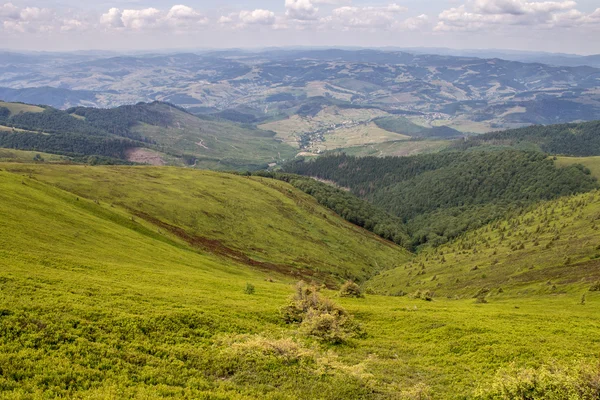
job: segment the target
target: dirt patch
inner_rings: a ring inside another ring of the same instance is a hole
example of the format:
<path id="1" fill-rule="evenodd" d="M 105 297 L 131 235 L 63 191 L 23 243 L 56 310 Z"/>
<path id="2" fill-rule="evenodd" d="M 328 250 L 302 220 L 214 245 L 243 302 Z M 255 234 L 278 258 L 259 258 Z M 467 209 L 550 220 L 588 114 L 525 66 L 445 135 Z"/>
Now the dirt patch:
<path id="1" fill-rule="evenodd" d="M 258 261 L 251 258 L 240 251 L 229 248 L 217 240 L 194 235 L 191 235 L 181 228 L 169 224 L 159 220 L 143 212 L 130 209 L 130 212 L 143 219 L 170 232 L 194 247 L 199 248 L 214 254 L 225 257 L 250 266 L 255 267 L 263 271 L 274 272 L 302 279 L 309 279 L 323 282 L 329 289 L 334 289 L 338 287 L 337 282 L 333 281 L 330 276 L 306 269 L 299 269 L 291 266 Z"/>
<path id="2" fill-rule="evenodd" d="M 141 148 L 135 148 L 127 151 L 126 155 L 128 161 L 156 166 L 161 166 L 166 165 L 166 163 L 159 154 L 153 151 L 147 149 Z"/>

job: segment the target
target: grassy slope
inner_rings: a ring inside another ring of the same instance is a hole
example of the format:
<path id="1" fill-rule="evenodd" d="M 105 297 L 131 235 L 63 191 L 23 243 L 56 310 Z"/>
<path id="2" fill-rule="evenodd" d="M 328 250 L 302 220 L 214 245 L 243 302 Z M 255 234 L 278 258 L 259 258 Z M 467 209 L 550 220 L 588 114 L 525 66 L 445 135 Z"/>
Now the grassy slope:
<path id="1" fill-rule="evenodd" d="M 600 156 L 593 156 L 591 157 L 557 157 L 556 164 L 560 166 L 566 166 L 574 164 L 581 164 L 590 169 L 592 175 L 600 179 Z"/>
<path id="2" fill-rule="evenodd" d="M 18 114 L 24 112 L 32 112 L 36 113 L 44 111 L 44 108 L 32 105 L 20 103 L 12 103 L 0 101 L 0 107 L 4 107 L 9 109 L 12 115 Z"/>
<path id="3" fill-rule="evenodd" d="M 378 292 L 389 293 L 412 293 L 418 290 L 431 290 L 439 296 L 458 297 L 473 297 L 481 288 L 489 288 L 491 298 L 502 298 L 506 296 L 526 296 L 534 294 L 582 293 L 586 291 L 594 281 L 600 280 L 600 228 L 600 193 L 596 191 L 589 193 L 542 203 L 529 212 L 505 221 L 496 222 L 466 234 L 451 243 L 435 249 L 425 250 L 411 262 L 376 277 L 368 284 Z"/>
<path id="4" fill-rule="evenodd" d="M 184 229 L 188 240 L 202 241 L 206 238 L 220 243 L 203 242 L 201 247 L 213 249 L 216 245 L 221 251 L 228 252 L 222 246 L 242 253 L 255 261 L 274 264 L 276 269 L 288 271 L 308 271 L 317 275 L 331 274 L 363 280 L 375 271 L 391 267 L 409 258 L 408 253 L 368 232 L 343 221 L 331 212 L 319 206 L 313 198 L 294 189 L 286 183 L 262 178 L 249 178 L 217 173 L 174 168 L 124 167 L 93 168 L 82 166 L 8 166 L 6 170 L 16 170 L 81 196 L 127 209 L 138 215 L 145 214 L 172 226 Z M 170 230 L 164 224 L 161 230 Z"/>
<path id="5" fill-rule="evenodd" d="M 396 141 L 345 148 L 339 150 L 349 155 L 360 157 L 373 156 L 377 157 L 396 156 L 408 156 L 422 154 L 436 153 L 441 151 L 448 147 L 450 141 L 442 140 L 404 140 L 400 141 Z"/>
<path id="6" fill-rule="evenodd" d="M 143 124 L 139 125 L 132 130 L 155 141 L 160 145 L 185 153 L 209 159 L 210 167 L 224 169 L 230 169 L 236 166 L 258 166 L 291 158 L 295 153 L 293 148 L 269 136 L 268 132 L 255 129 L 251 129 L 223 120 L 205 120 L 171 107 L 165 104 L 154 104 L 146 106 L 157 112 L 162 113 L 169 113 L 174 117 L 174 121 L 168 127 Z M 217 161 L 210 163 L 210 159 Z"/>
<path id="7" fill-rule="evenodd" d="M 0 349 L 0 398 L 58 397 L 105 398 L 310 399 L 415 399 L 417 393 L 429 392 L 432 399 L 467 398 L 475 387 L 486 382 L 498 367 L 511 363 L 534 366 L 555 359 L 562 361 L 594 357 L 598 351 L 597 331 L 600 296 L 591 292 L 586 306 L 577 305 L 579 297 L 566 294 L 549 297 L 500 299 L 485 305 L 476 305 L 470 300 L 441 300 L 428 303 L 408 298 L 369 296 L 365 299 L 338 299 L 364 326 L 369 336 L 348 346 L 326 347 L 298 336 L 292 328 L 281 323 L 277 311 L 291 292 L 287 279 L 276 276 L 276 282 L 266 282 L 267 274 L 190 249 L 181 241 L 139 220 L 134 221 L 120 208 L 87 200 L 42 183 L 39 179 L 0 171 Z M 248 281 L 256 286 L 256 295 L 248 296 L 242 291 Z"/>
<path id="8" fill-rule="evenodd" d="M 68 159 L 68 157 L 47 153 L 32 151 L 26 151 L 0 148 L 0 162 L 20 162 L 31 163 L 35 156 L 39 154 L 43 158 L 45 162 L 63 162 Z"/>

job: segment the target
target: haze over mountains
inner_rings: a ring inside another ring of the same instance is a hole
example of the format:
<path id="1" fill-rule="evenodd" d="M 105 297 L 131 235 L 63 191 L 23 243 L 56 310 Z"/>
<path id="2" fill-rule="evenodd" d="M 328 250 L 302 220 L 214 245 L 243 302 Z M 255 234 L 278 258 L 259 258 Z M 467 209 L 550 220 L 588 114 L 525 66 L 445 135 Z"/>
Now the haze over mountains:
<path id="1" fill-rule="evenodd" d="M 468 56 L 419 54 L 399 51 L 364 50 L 295 50 L 278 49 L 259 52 L 251 52 L 238 50 L 175 54 L 155 54 L 108 57 L 104 55 L 35 53 L 31 54 L 0 53 L 0 96 L 3 100 L 42 103 L 61 108 L 80 105 L 110 107 L 142 101 L 166 101 L 201 112 L 241 108 L 249 108 L 259 116 L 275 116 L 287 113 L 305 97 L 324 96 L 357 106 L 382 108 L 386 111 L 420 113 L 428 120 L 453 120 L 458 125 L 476 124 L 463 129 L 474 131 L 536 123 L 555 123 L 594 119 L 598 116 L 600 69 L 585 64 L 587 59 L 566 57 L 570 66 L 562 66 L 560 55 L 538 55 L 526 53 L 511 57 L 532 63 L 502 60 L 496 57 L 503 54 L 481 52 L 482 57 L 493 55 L 497 58 L 476 58 L 477 52 L 467 52 Z M 557 65 L 538 64 L 538 61 L 552 62 Z M 592 56 L 590 64 L 598 66 Z"/>

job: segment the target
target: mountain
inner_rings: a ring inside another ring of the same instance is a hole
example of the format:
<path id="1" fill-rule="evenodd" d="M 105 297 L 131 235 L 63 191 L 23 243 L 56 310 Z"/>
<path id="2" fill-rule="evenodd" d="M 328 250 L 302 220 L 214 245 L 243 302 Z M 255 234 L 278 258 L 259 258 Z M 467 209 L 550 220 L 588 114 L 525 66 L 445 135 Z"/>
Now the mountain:
<path id="1" fill-rule="evenodd" d="M 258 52 L 247 52 L 239 50 L 195 53 L 128 55 L 109 57 L 98 55 L 28 54 L 20 57 L 0 53 L 0 86 L 9 89 L 30 91 L 40 87 L 39 101 L 28 95 L 27 101 L 57 105 L 62 102 L 62 108 L 75 105 L 110 107 L 140 102 L 165 101 L 194 110 L 235 111 L 241 109 L 259 119 L 266 118 L 284 119 L 294 115 L 306 99 L 325 96 L 356 107 L 377 108 L 387 113 L 408 112 L 412 121 L 429 128 L 442 125 L 467 133 L 478 133 L 539 123 L 560 123 L 597 119 L 600 107 L 597 91 L 600 69 L 588 65 L 574 66 L 549 65 L 541 62 L 522 62 L 503 59 L 492 53 L 489 57 L 441 55 L 402 51 L 322 49 L 275 49 Z M 49 88 L 61 89 L 51 94 Z"/>
<path id="2" fill-rule="evenodd" d="M 215 169 L 263 169 L 270 163 L 277 163 L 295 154 L 295 150 L 274 137 L 276 133 L 209 117 L 197 117 L 178 107 L 165 103 L 142 103 L 110 109 L 102 109 L 78 107 L 63 111 L 48 107 L 33 107 L 25 104 L 0 102 L 0 146 L 24 150 L 34 150 L 76 156 L 101 156 L 125 161 L 158 164 L 192 165 Z"/>

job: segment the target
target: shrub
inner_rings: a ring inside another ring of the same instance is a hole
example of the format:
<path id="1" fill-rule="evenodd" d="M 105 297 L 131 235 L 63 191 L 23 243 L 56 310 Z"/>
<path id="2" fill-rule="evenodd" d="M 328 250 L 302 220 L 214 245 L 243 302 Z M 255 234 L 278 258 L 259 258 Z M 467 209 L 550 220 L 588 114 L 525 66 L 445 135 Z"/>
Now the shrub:
<path id="1" fill-rule="evenodd" d="M 255 286 L 249 283 L 247 283 L 244 292 L 247 294 L 251 295 L 255 293 Z"/>
<path id="2" fill-rule="evenodd" d="M 595 292 L 596 291 L 600 291 L 600 281 L 596 281 L 590 286 L 589 291 Z"/>
<path id="3" fill-rule="evenodd" d="M 306 335 L 328 343 L 337 344 L 343 343 L 351 338 L 364 336 L 361 326 L 355 322 L 353 318 L 346 310 L 320 294 L 317 287 L 308 285 L 303 282 L 299 282 L 296 286 L 295 293 L 290 299 L 289 303 L 281 309 L 282 316 L 286 323 L 295 323 L 300 325 L 300 331 Z"/>
<path id="4" fill-rule="evenodd" d="M 428 290 L 418 290 L 410 296 L 416 299 L 419 299 L 427 301 L 432 301 L 434 296 L 434 293 Z"/>
<path id="5" fill-rule="evenodd" d="M 486 298 L 489 293 L 490 293 L 490 289 L 488 288 L 482 288 L 475 294 L 474 298 L 476 299 L 476 303 L 480 304 L 484 304 L 487 303 L 487 299 Z"/>
<path id="6" fill-rule="evenodd" d="M 486 385 L 486 389 L 480 389 L 474 398 L 484 400 L 501 400 L 524 399 L 528 400 L 567 399 L 592 400 L 600 398 L 600 364 L 591 364 L 582 363 L 571 366 L 545 366 L 535 369 L 518 369 L 513 366 L 499 371 L 491 384 Z"/>
<path id="7" fill-rule="evenodd" d="M 363 298 L 364 296 L 362 293 L 360 286 L 355 283 L 352 281 L 346 281 L 342 286 L 339 293 L 339 296 L 342 297 L 359 298 Z"/>

